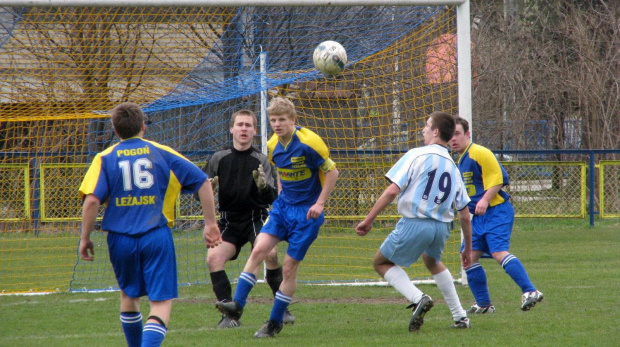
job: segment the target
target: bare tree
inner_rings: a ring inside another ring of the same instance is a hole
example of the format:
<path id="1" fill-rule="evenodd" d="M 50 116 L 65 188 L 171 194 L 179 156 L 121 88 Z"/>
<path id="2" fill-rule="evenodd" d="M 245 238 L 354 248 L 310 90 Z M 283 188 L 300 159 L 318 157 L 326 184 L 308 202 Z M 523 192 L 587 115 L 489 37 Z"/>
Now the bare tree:
<path id="1" fill-rule="evenodd" d="M 480 124 L 488 124 L 495 136 L 484 135 L 492 148 L 529 149 L 538 148 L 608 148 L 620 148 L 620 25 L 620 2 L 563 0 L 546 1 L 532 0 L 527 1 L 507 0 L 502 4 L 484 1 L 473 1 L 472 6 L 475 27 L 472 34 L 478 79 L 474 93 L 474 121 Z"/>

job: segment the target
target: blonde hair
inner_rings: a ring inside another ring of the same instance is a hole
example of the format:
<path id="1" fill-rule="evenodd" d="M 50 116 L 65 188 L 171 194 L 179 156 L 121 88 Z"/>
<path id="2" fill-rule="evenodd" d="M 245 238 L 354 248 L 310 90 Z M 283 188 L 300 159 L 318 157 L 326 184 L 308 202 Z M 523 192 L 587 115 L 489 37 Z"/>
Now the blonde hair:
<path id="1" fill-rule="evenodd" d="M 267 110 L 267 115 L 282 115 L 286 114 L 289 118 L 296 119 L 296 112 L 294 104 L 288 99 L 283 97 L 275 97 L 271 100 Z"/>

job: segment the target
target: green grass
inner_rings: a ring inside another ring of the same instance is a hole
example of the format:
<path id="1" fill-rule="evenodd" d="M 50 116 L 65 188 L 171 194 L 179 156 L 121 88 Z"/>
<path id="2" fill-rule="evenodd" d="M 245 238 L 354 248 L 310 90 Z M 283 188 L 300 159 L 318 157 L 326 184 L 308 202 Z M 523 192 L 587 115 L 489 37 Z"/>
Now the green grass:
<path id="1" fill-rule="evenodd" d="M 285 327 L 274 339 L 258 340 L 251 337 L 268 316 L 271 308 L 271 294 L 266 284 L 259 284 L 252 293 L 245 311 L 241 329 L 214 330 L 220 318 L 213 305 L 215 299 L 209 284 L 180 288 L 180 297 L 174 304 L 170 329 L 164 342 L 164 346 L 394 346 L 417 345 L 452 346 L 617 346 L 620 315 L 620 220 L 597 220 L 595 227 L 590 227 L 585 220 L 562 220 L 518 219 L 512 240 L 512 252 L 522 260 L 533 282 L 545 295 L 544 301 L 528 312 L 520 312 L 520 290 L 493 260 L 482 260 L 489 278 L 491 296 L 498 310 L 495 314 L 471 317 L 473 327 L 469 330 L 453 330 L 448 328 L 452 317 L 434 285 L 420 285 L 421 289 L 433 297 L 437 304 L 426 316 L 424 325 L 419 333 L 408 333 L 407 328 L 411 311 L 404 309 L 406 302 L 392 287 L 346 287 L 299 285 L 291 310 L 297 317 L 297 324 Z M 123 346 L 124 340 L 118 317 L 119 295 L 114 293 L 61 293 L 37 296 L 0 296 L 0 346 Z M 467 307 L 474 301 L 468 287 L 456 286 L 463 304 Z M 148 314 L 148 303 L 143 302 L 143 315 Z"/>

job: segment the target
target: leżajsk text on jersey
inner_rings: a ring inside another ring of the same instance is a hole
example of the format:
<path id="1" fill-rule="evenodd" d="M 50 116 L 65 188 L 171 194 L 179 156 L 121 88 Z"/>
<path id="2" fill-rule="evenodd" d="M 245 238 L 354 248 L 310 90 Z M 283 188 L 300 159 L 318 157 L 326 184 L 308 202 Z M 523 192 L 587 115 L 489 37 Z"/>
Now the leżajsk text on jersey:
<path id="1" fill-rule="evenodd" d="M 98 154 L 94 159 L 79 189 L 80 196 L 93 194 L 106 204 L 101 230 L 132 235 L 138 235 L 165 225 L 172 226 L 174 221 L 174 206 L 180 190 L 184 193 L 194 193 L 200 188 L 207 178 L 206 174 L 186 158 L 169 147 L 140 138 L 130 138 L 122 141 Z"/>

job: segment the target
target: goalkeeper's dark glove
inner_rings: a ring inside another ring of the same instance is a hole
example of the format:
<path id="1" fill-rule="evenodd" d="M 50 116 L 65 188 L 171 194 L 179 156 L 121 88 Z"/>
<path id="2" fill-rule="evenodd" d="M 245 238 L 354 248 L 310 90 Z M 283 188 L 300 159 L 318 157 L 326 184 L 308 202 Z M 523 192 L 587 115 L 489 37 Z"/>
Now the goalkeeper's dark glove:
<path id="1" fill-rule="evenodd" d="M 212 188 L 214 191 L 215 189 L 218 185 L 219 181 L 219 177 L 217 176 L 213 177 L 210 181 L 212 186 Z"/>
<path id="2" fill-rule="evenodd" d="M 266 185 L 265 173 L 261 164 L 259 164 L 258 170 L 253 170 L 252 173 L 255 182 L 258 189 L 258 190 L 262 190 L 265 189 Z"/>

